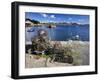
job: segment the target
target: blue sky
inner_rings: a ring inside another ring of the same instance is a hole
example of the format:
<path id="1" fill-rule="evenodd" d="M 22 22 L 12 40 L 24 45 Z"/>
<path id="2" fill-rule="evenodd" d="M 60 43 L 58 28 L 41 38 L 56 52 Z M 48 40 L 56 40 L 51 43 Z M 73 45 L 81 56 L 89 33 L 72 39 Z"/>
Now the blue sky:
<path id="1" fill-rule="evenodd" d="M 37 20 L 41 22 L 72 22 L 84 24 L 89 24 L 89 15 L 82 15 L 76 14 L 78 15 L 72 14 L 64 14 L 50 13 L 39 13 L 29 12 L 25 12 L 25 18 L 27 18 Z"/>

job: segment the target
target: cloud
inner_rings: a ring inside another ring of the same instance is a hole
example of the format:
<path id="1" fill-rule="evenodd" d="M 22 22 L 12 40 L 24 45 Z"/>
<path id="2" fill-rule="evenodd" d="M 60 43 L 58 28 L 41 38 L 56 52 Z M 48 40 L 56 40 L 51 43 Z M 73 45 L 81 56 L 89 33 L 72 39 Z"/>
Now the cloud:
<path id="1" fill-rule="evenodd" d="M 50 20 L 49 22 L 54 22 Z"/>
<path id="2" fill-rule="evenodd" d="M 44 13 L 40 14 L 45 18 L 56 18 L 55 15 L 48 15 Z"/>
<path id="3" fill-rule="evenodd" d="M 42 17 L 48 17 L 48 15 L 44 13 L 40 15 L 44 16 Z"/>
<path id="4" fill-rule="evenodd" d="M 50 18 L 56 18 L 55 15 L 51 15 Z"/>

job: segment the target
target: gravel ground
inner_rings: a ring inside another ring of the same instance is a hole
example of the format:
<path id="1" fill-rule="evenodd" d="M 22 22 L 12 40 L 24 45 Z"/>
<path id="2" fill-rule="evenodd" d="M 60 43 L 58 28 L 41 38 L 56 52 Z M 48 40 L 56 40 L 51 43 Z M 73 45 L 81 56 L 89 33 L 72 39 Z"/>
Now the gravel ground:
<path id="1" fill-rule="evenodd" d="M 30 54 L 26 54 L 26 62 L 25 67 L 28 68 L 34 68 L 38 67 L 36 68 L 43 67 L 49 67 L 62 66 L 71 66 L 73 64 L 63 63 L 56 62 L 50 63 L 48 58 L 48 61 L 46 63 L 46 58 L 43 58 L 41 57 L 37 59 L 37 56 Z"/>

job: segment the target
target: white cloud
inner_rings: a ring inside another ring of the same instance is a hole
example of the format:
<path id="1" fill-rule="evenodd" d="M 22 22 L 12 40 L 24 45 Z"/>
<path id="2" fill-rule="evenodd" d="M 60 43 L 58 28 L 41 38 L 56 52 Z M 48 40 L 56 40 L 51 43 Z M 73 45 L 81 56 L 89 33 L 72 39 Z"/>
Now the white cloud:
<path id="1" fill-rule="evenodd" d="M 55 15 L 51 15 L 50 18 L 56 18 Z"/>
<path id="2" fill-rule="evenodd" d="M 40 15 L 44 16 L 42 17 L 48 17 L 48 15 L 44 13 Z"/>
<path id="3" fill-rule="evenodd" d="M 40 14 L 45 18 L 56 18 L 55 15 L 50 15 L 50 16 L 44 13 Z"/>

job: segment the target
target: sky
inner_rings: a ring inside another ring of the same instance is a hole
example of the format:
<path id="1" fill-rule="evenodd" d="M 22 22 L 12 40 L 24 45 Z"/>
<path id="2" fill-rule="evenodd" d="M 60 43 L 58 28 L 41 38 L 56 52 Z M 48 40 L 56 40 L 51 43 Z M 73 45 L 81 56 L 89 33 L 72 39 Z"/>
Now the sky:
<path id="1" fill-rule="evenodd" d="M 72 22 L 82 24 L 89 24 L 89 15 L 84 15 L 76 14 L 78 15 L 74 14 L 66 14 L 52 13 L 38 13 L 34 12 L 36 13 L 32 12 L 25 12 L 25 18 L 27 18 L 37 20 L 40 22 Z"/>

